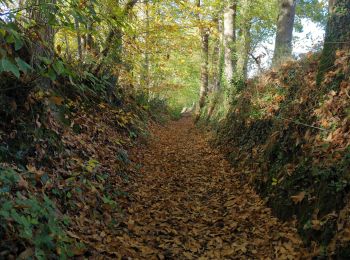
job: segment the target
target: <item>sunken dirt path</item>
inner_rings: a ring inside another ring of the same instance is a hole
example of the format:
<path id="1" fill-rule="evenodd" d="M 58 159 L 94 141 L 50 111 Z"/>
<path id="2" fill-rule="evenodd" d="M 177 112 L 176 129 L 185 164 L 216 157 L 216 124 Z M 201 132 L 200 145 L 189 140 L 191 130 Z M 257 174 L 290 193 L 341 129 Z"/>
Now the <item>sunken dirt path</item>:
<path id="1" fill-rule="evenodd" d="M 170 123 L 165 127 L 157 127 L 153 132 L 153 136 L 148 145 L 134 155 L 142 162 L 141 175 L 134 185 L 133 201 L 128 211 L 127 222 L 128 232 L 119 237 L 120 245 L 118 250 L 125 259 L 299 259 L 306 253 L 295 230 L 290 223 L 282 223 L 272 216 L 270 210 L 251 188 L 246 184 L 240 182 L 240 173 L 230 169 L 229 164 L 220 153 L 209 146 L 204 135 L 195 129 L 190 117 L 185 117 L 179 121 Z"/>

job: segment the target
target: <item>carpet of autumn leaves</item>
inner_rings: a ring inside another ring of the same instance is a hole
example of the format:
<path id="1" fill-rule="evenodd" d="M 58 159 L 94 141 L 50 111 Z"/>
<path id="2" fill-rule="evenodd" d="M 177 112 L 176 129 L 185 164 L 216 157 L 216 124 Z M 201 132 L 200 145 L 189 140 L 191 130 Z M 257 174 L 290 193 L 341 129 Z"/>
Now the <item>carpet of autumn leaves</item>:
<path id="1" fill-rule="evenodd" d="M 292 222 L 281 222 L 271 215 L 271 211 L 247 183 L 242 181 L 240 172 L 230 168 L 229 164 L 218 151 L 209 146 L 208 137 L 195 128 L 190 117 L 185 117 L 179 121 L 170 123 L 163 127 L 154 126 L 152 138 L 147 146 L 133 151 L 132 160 L 141 164 L 140 174 L 133 184 L 133 188 L 131 205 L 127 210 L 127 217 L 124 234 L 113 238 L 109 246 L 116 245 L 116 256 L 134 259 L 245 259 L 249 258 L 262 259 L 297 259 L 307 255 L 297 234 Z"/>

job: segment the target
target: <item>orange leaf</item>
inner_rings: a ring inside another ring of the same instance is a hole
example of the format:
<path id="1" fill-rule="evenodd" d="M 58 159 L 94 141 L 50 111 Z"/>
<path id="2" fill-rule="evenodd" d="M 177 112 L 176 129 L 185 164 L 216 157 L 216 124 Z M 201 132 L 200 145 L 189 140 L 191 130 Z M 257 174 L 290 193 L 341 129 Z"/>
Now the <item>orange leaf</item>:
<path id="1" fill-rule="evenodd" d="M 291 197 L 291 198 L 295 204 L 300 203 L 302 201 L 303 201 L 304 198 L 306 194 L 303 190 L 303 192 L 300 192 L 299 194 L 292 196 Z"/>

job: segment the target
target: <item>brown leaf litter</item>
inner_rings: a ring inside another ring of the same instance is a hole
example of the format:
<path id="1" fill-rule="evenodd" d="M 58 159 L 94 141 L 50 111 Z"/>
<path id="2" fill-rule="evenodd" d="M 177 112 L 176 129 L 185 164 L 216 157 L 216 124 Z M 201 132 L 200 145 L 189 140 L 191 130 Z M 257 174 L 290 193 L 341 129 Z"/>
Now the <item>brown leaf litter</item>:
<path id="1" fill-rule="evenodd" d="M 271 210 L 265 206 L 264 202 L 253 190 L 250 186 L 242 181 L 240 172 L 230 168 L 229 164 L 218 151 L 209 146 L 205 135 L 194 127 L 191 118 L 187 117 L 175 122 L 171 122 L 166 127 L 154 126 L 152 138 L 147 146 L 133 151 L 132 160 L 141 164 L 141 173 L 133 184 L 131 195 L 131 202 L 124 225 L 120 225 L 124 231 L 115 236 L 99 236 L 104 243 L 100 250 L 114 252 L 110 257 L 124 259 L 294 259 L 307 258 L 307 252 L 302 243 L 292 222 L 281 222 L 271 214 Z"/>

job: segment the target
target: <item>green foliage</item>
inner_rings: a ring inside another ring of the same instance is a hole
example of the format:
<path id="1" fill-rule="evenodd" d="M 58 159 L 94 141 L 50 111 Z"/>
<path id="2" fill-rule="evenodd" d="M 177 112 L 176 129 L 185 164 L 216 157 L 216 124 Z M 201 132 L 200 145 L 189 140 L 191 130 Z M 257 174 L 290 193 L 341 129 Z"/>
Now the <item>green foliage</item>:
<path id="1" fill-rule="evenodd" d="M 179 107 L 171 107 L 171 105 L 168 109 L 170 118 L 173 120 L 178 120 L 182 117 L 181 110 L 183 110 Z"/>
<path id="2" fill-rule="evenodd" d="M 136 93 L 135 99 L 137 103 L 138 104 L 144 109 L 147 111 L 149 116 L 158 122 L 164 123 L 166 121 L 166 117 L 168 112 L 168 105 L 167 100 L 163 97 L 159 95 L 150 93 L 147 93 L 143 91 L 140 91 Z"/>
<path id="3" fill-rule="evenodd" d="M 326 25 L 327 19 L 327 13 L 328 1 L 324 0 L 299 0 L 297 4 L 297 10 L 296 8 L 297 18 L 297 25 L 299 20 L 305 18 L 312 20 L 311 21 L 315 22 L 324 27 Z"/>
<path id="4" fill-rule="evenodd" d="M 0 71 L 12 72 L 18 79 L 20 75 L 20 73 L 18 67 L 16 65 L 6 58 L 2 58 L 1 62 Z"/>
<path id="5" fill-rule="evenodd" d="M 79 74 L 73 73 L 70 78 L 72 79 L 71 82 L 72 86 L 81 94 L 87 92 L 96 96 L 104 97 L 107 99 L 106 95 L 108 87 L 109 88 L 113 88 L 117 87 L 112 85 L 111 76 L 107 74 L 100 77 L 98 77 L 91 73 L 87 71 L 85 71 L 81 74 Z"/>
<path id="6" fill-rule="evenodd" d="M 58 259 L 66 259 L 71 256 L 71 248 L 73 241 L 66 236 L 64 229 L 68 223 L 68 219 L 63 216 L 59 216 L 58 211 L 53 201 L 46 196 L 40 197 L 36 195 L 27 194 L 19 191 L 18 190 L 14 196 L 13 191 L 18 188 L 18 185 L 23 185 L 24 179 L 20 177 L 19 173 L 12 169 L 0 168 L 0 231 L 0 237 L 2 241 L 0 244 L 0 250 L 8 247 L 12 236 L 18 236 L 22 239 L 22 243 L 27 247 L 33 247 L 33 256 L 37 259 L 43 259 L 54 258 L 58 255 Z"/>
<path id="7" fill-rule="evenodd" d="M 0 173 L 1 171 L 0 178 L 0 195 L 5 195 L 11 191 L 15 186 L 17 183 L 19 179 L 19 176 L 14 170 L 10 169 L 6 169 L 0 168 Z"/>

